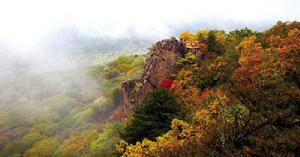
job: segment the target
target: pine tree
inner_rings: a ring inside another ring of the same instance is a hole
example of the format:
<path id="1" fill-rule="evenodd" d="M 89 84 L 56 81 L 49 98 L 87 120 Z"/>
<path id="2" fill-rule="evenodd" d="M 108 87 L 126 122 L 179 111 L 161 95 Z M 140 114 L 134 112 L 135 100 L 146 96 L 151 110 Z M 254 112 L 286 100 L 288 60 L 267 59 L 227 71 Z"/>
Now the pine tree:
<path id="1" fill-rule="evenodd" d="M 206 42 L 207 46 L 207 51 L 210 52 L 216 52 L 217 50 L 216 36 L 214 31 L 209 31 L 208 36 L 208 38 Z"/>
<path id="2" fill-rule="evenodd" d="M 134 143 L 138 141 L 142 141 L 145 137 L 152 140 L 155 140 L 155 137 L 159 136 L 167 132 L 170 128 L 170 124 L 173 118 L 180 118 L 182 114 L 182 109 L 180 105 L 176 103 L 175 98 L 163 89 L 158 89 L 151 93 L 145 102 L 140 106 L 136 110 L 133 115 L 133 119 L 131 123 L 126 127 L 125 131 L 122 135 L 123 139 L 124 139 L 129 143 Z"/>

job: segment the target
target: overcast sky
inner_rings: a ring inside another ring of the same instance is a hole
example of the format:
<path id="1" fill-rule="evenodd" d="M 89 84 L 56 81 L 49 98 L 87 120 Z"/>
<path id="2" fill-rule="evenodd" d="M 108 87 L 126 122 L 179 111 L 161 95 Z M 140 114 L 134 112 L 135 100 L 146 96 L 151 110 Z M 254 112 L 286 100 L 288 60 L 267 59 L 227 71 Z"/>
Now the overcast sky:
<path id="1" fill-rule="evenodd" d="M 65 25 L 74 25 L 86 33 L 98 35 L 109 35 L 115 37 L 123 35 L 129 32 L 134 32 L 141 35 L 150 36 L 160 36 L 169 35 L 173 28 L 184 26 L 190 26 L 194 23 L 202 27 L 214 27 L 220 29 L 232 29 L 235 24 L 239 26 L 249 26 L 253 29 L 262 29 L 273 24 L 279 20 L 286 21 L 300 20 L 300 0 L 163 0 L 83 0 L 79 1 L 73 0 L 0 0 L 0 38 L 5 41 L 25 45 L 32 45 L 41 39 L 44 35 L 53 30 Z"/>

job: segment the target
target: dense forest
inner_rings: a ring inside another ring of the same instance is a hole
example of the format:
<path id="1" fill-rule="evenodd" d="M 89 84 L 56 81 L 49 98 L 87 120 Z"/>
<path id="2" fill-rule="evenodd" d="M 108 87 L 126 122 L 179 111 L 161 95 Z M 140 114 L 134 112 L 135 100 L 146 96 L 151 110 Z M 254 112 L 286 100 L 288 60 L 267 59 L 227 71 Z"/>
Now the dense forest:
<path id="1" fill-rule="evenodd" d="M 271 28 L 263 32 L 253 31 L 247 28 L 227 33 L 221 30 L 201 30 L 193 34 L 189 32 L 180 33 L 179 40 L 187 44 L 198 45 L 198 50 L 189 52 L 181 59 L 177 63 L 180 69 L 170 80 L 163 81 L 160 89 L 154 90 L 143 104 L 137 108 L 128 122 L 122 135 L 123 139 L 117 146 L 117 150 L 124 156 L 172 156 L 177 157 L 198 156 L 300 156 L 300 142 L 299 138 L 300 132 L 300 92 L 299 88 L 300 40 L 300 22 L 279 22 Z"/>
<path id="2" fill-rule="evenodd" d="M 141 55 L 121 56 L 114 60 L 103 64 L 92 64 L 84 72 L 88 78 L 80 77 L 75 69 L 58 73 L 50 73 L 45 76 L 52 78 L 58 75 L 61 79 L 44 81 L 45 74 L 26 75 L 8 82 L 0 82 L 0 157 L 99 157 L 112 156 L 135 157 L 163 156 L 169 157 L 230 156 L 300 156 L 300 76 L 300 22 L 283 22 L 279 21 L 271 28 L 262 32 L 253 31 L 247 28 L 226 32 L 222 30 L 200 30 L 194 33 L 187 31 L 180 34 L 179 39 L 182 44 L 196 46 L 197 49 L 190 48 L 176 64 L 177 72 L 161 83 L 159 87 L 149 94 L 144 102 L 129 113 L 125 113 L 123 108 L 121 84 L 125 81 L 139 77 L 143 71 L 145 59 L 150 55 Z"/>
<path id="3" fill-rule="evenodd" d="M 102 64 L 104 56 L 98 56 L 103 59 L 97 59 L 84 71 L 78 71 L 84 69 L 75 69 L 59 71 L 53 71 L 48 73 L 19 75 L 16 79 L 12 79 L 8 83 L 6 79 L 1 80 L 0 109 L 0 157 L 19 156 L 33 157 L 62 156 L 111 156 L 115 151 L 115 144 L 120 140 L 118 137 L 118 130 L 124 126 L 118 120 L 120 116 L 117 112 L 113 113 L 120 104 L 120 82 L 134 77 L 138 76 L 142 68 L 144 56 L 124 56 L 117 59 L 104 65 Z"/>

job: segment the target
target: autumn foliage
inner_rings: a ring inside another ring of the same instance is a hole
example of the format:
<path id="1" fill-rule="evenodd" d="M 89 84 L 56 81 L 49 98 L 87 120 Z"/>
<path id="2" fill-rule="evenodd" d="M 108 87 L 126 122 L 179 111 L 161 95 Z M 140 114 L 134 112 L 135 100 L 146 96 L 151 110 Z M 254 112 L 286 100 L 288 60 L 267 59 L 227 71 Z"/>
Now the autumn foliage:
<path id="1" fill-rule="evenodd" d="M 173 80 L 167 79 L 165 80 L 164 80 L 160 83 L 159 87 L 160 85 L 160 88 L 164 89 L 168 89 L 171 88 L 172 84 L 173 84 Z"/>
<path id="2" fill-rule="evenodd" d="M 189 118 L 183 120 L 173 119 L 170 130 L 163 135 L 158 137 L 154 140 L 145 139 L 130 146 L 126 141 L 122 141 L 117 145 L 117 149 L 123 157 L 148 156 L 174 156 L 178 157 L 195 156 L 273 156 L 284 156 L 291 157 L 300 155 L 300 107 L 300 80 L 299 75 L 300 55 L 300 24 L 296 22 L 279 22 L 266 32 L 255 32 L 247 28 L 226 33 L 221 31 L 199 31 L 195 34 L 184 32 L 179 37 L 182 42 L 189 42 L 194 41 L 208 45 L 207 53 L 215 53 L 209 58 L 199 61 L 195 53 L 187 53 L 178 63 L 181 69 L 175 75 L 171 92 L 176 96 L 176 101 L 189 111 Z M 162 87 L 169 87 L 167 84 Z"/>

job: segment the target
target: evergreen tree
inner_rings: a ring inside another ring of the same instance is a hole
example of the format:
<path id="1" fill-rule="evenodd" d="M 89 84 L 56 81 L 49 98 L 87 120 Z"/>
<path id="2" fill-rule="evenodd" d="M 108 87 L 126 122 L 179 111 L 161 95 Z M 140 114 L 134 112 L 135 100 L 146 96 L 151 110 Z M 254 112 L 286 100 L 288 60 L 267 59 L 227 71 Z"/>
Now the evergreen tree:
<path id="1" fill-rule="evenodd" d="M 180 118 L 182 114 L 182 109 L 180 105 L 176 103 L 175 98 L 163 89 L 158 89 L 151 93 L 146 101 L 140 106 L 136 110 L 133 115 L 133 119 L 130 124 L 126 127 L 125 131 L 122 136 L 126 141 L 130 143 L 134 143 L 138 141 L 142 141 L 145 137 L 152 140 L 155 140 L 155 137 L 159 136 L 167 132 L 170 128 L 170 124 L 173 118 Z"/>
<path id="2" fill-rule="evenodd" d="M 206 40 L 207 47 L 207 51 L 210 52 L 215 52 L 217 51 L 217 47 L 216 36 L 214 31 L 209 31 L 207 41 Z"/>

